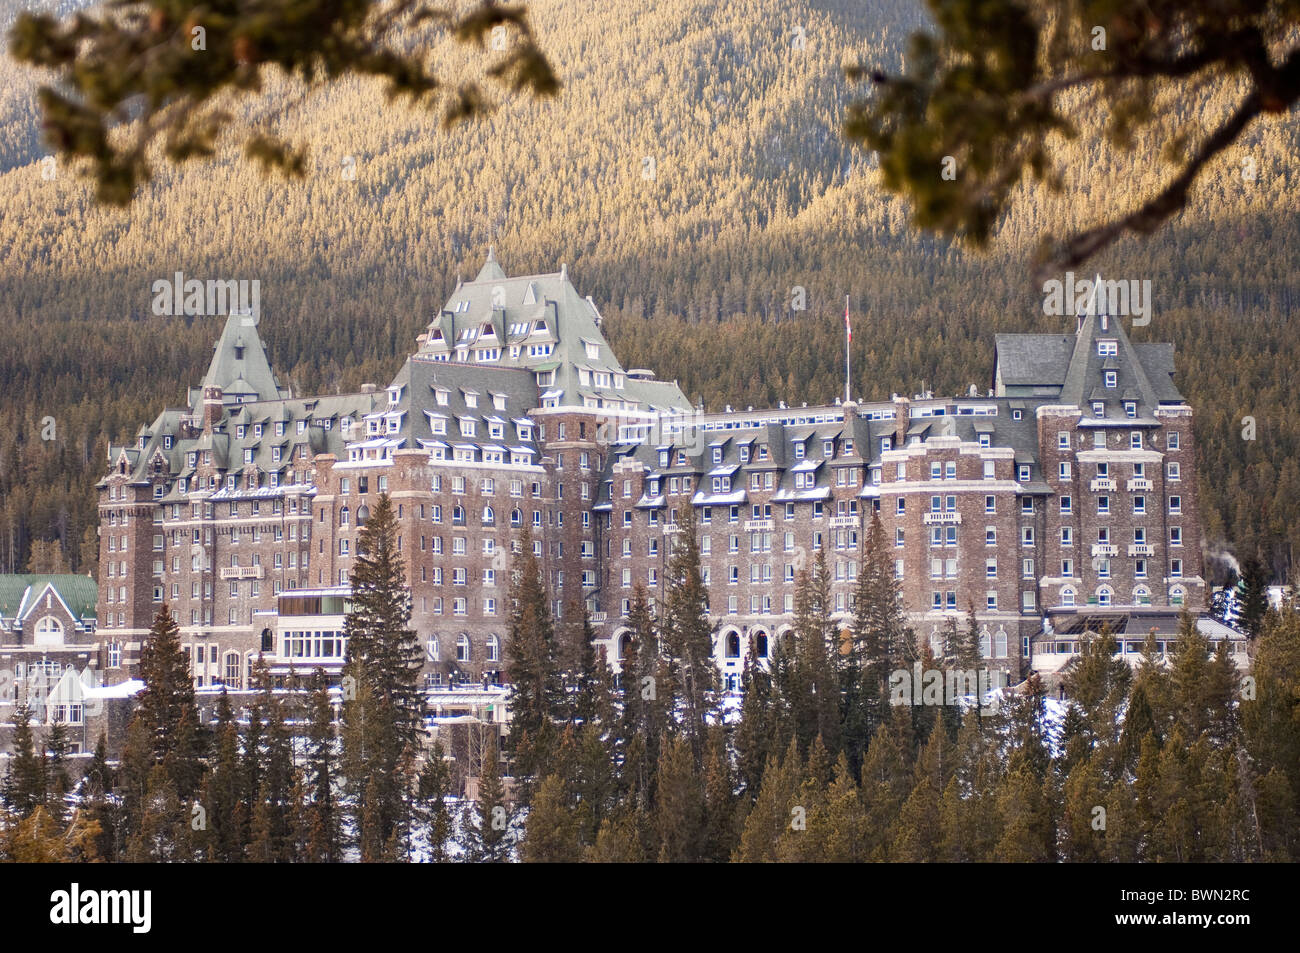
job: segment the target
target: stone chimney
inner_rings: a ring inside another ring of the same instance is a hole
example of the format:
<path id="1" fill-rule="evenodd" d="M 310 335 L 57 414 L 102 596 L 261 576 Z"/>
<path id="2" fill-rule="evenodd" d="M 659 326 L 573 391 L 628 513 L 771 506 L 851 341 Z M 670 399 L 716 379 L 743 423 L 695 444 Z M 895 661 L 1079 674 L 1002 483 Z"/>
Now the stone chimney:
<path id="1" fill-rule="evenodd" d="M 223 404 L 223 392 L 221 387 L 215 386 L 204 387 L 203 393 L 202 430 L 209 433 L 221 419 L 224 411 Z"/>

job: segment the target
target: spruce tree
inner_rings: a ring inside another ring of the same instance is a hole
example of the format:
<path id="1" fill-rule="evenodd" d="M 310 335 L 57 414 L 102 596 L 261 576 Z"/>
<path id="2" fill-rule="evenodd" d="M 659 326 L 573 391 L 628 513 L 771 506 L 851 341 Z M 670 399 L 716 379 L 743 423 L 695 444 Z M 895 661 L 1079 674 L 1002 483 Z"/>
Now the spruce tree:
<path id="1" fill-rule="evenodd" d="M 187 658 L 181 647 L 178 625 L 167 605 L 162 604 L 141 649 L 140 674 L 146 686 L 138 695 L 133 721 L 138 721 L 144 732 L 151 764 L 165 764 L 167 773 L 174 785 L 176 797 L 183 800 L 192 796 L 197 789 L 202 774 L 205 751 L 204 735 L 198 723 L 196 698 Z"/>
<path id="2" fill-rule="evenodd" d="M 521 859 L 528 863 L 574 863 L 582 860 L 583 848 L 579 835 L 579 821 L 569 795 L 566 782 L 556 774 L 549 774 L 539 785 L 528 815 L 524 838 L 521 845 Z"/>
<path id="3" fill-rule="evenodd" d="M 660 630 L 663 646 L 668 662 L 669 696 L 681 705 L 681 726 L 698 772 L 703 766 L 707 720 L 715 702 L 717 686 L 717 672 L 713 659 L 713 641 L 714 625 L 709 616 L 708 591 L 703 581 L 697 525 L 693 507 L 682 507 L 677 532 L 671 536 L 673 550 L 666 576 L 666 592 Z"/>
<path id="4" fill-rule="evenodd" d="M 337 770 L 336 736 L 333 705 L 324 671 L 318 668 L 313 676 L 311 693 L 309 697 L 309 716 L 304 773 L 307 821 L 305 846 L 307 859 L 314 862 L 332 863 L 340 859 L 341 841 L 339 812 L 335 795 Z"/>
<path id="5" fill-rule="evenodd" d="M 346 618 L 347 656 L 343 670 L 343 772 L 352 808 L 355 835 L 365 860 L 390 858 L 409 835 L 410 778 L 419 747 L 425 704 L 419 681 L 422 657 L 415 631 L 409 627 L 411 607 L 402 559 L 397 547 L 397 529 L 394 509 L 388 494 L 381 494 L 358 537 L 358 555 L 350 577 L 352 607 Z"/>
<path id="6" fill-rule="evenodd" d="M 657 795 L 655 809 L 655 828 L 659 842 L 658 860 L 662 863 L 698 862 L 703 859 L 706 812 L 704 787 L 692 754 L 688 736 L 684 734 L 668 741 L 664 746 L 658 769 Z"/>
<path id="7" fill-rule="evenodd" d="M 25 700 L 14 709 L 13 720 L 14 725 L 12 746 L 13 754 L 10 760 L 4 791 L 6 805 L 22 819 L 47 802 L 47 779 L 42 760 L 36 749 L 35 735 L 31 725 L 31 712 Z"/>
<path id="8" fill-rule="evenodd" d="M 214 732 L 215 759 L 203 783 L 202 802 L 207 810 L 206 853 L 209 860 L 224 863 L 236 862 L 244 858 L 247 811 L 247 805 L 243 796 L 242 773 L 239 757 L 239 733 L 227 692 L 224 687 L 218 699 L 217 720 Z"/>
<path id="9" fill-rule="evenodd" d="M 447 861 L 452 819 L 446 800 L 451 794 L 451 773 L 440 741 L 434 741 L 428 750 L 417 782 L 416 820 L 422 835 L 428 858 L 432 862 L 438 863 Z"/>
<path id="10" fill-rule="evenodd" d="M 521 786 L 520 797 L 527 804 L 532 783 L 543 771 L 556 741 L 556 719 L 561 716 L 564 707 L 563 688 L 559 670 L 553 620 L 540 566 L 534 554 L 531 536 L 526 526 L 521 534 L 512 570 L 507 652 L 511 718 L 508 747 L 514 759 L 514 773 Z"/>

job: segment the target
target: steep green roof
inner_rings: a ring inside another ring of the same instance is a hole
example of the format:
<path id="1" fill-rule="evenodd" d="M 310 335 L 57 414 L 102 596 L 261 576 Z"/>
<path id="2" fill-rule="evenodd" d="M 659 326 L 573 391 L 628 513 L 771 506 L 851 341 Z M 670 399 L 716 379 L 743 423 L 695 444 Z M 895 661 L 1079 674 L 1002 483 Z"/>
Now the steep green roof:
<path id="1" fill-rule="evenodd" d="M 52 585 L 69 608 L 75 618 L 94 617 L 97 598 L 97 585 L 94 579 L 86 575 L 70 574 L 14 574 L 0 576 L 0 616 L 9 619 L 31 606 L 31 601 L 38 597 L 48 585 Z"/>

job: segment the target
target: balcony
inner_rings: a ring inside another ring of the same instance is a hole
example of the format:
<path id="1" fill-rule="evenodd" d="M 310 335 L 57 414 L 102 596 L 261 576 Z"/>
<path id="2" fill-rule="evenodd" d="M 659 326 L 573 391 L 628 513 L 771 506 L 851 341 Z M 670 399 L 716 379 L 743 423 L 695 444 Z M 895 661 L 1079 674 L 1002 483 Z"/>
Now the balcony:
<path id="1" fill-rule="evenodd" d="M 858 516 L 853 515 L 847 516 L 839 516 L 833 517 L 830 521 L 830 528 L 853 528 L 858 526 L 860 521 Z"/>
<path id="2" fill-rule="evenodd" d="M 743 529 L 746 531 L 772 531 L 774 527 L 774 519 L 766 519 L 748 520 L 743 523 Z"/>
<path id="3" fill-rule="evenodd" d="M 1090 483 L 1090 490 L 1095 492 L 1100 491 L 1110 491 L 1112 492 L 1116 490 L 1116 480 L 1109 478 L 1094 478 Z"/>
<path id="4" fill-rule="evenodd" d="M 1154 547 L 1150 544 L 1133 544 L 1128 547 L 1127 552 L 1129 556 L 1154 556 Z"/>
<path id="5" fill-rule="evenodd" d="M 960 512 L 930 512 L 923 515 L 923 524 L 931 525 L 961 524 L 962 520 Z"/>
<path id="6" fill-rule="evenodd" d="M 1118 548 L 1116 545 L 1104 544 L 1096 544 L 1091 547 L 1091 554 L 1095 557 L 1099 556 L 1106 557 L 1118 556 Z"/>
<path id="7" fill-rule="evenodd" d="M 1134 478 L 1127 481 L 1126 487 L 1128 491 L 1151 491 L 1153 487 L 1153 483 L 1150 479 L 1142 478 Z"/>
<path id="8" fill-rule="evenodd" d="M 264 579 L 264 569 L 261 565 L 250 566 L 224 567 L 220 569 L 219 576 L 222 580 Z"/>

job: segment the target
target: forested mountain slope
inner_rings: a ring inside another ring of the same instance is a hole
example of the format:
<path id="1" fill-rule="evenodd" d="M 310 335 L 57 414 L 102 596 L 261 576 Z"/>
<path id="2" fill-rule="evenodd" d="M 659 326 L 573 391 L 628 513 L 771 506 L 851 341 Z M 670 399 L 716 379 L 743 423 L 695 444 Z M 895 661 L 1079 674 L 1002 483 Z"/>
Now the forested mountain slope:
<path id="1" fill-rule="evenodd" d="M 23 567 L 33 538 L 59 538 L 76 569 L 108 438 L 121 441 L 199 378 L 219 328 L 212 318 L 156 317 L 150 313 L 150 283 L 179 270 L 194 278 L 260 279 L 264 334 L 277 371 L 301 393 L 386 382 L 459 275 L 472 276 L 492 242 L 509 272 L 552 271 L 565 261 L 581 292 L 596 298 L 625 365 L 653 367 L 709 406 L 828 401 L 842 391 L 842 296 L 854 298 L 854 387 L 865 397 L 989 386 L 995 332 L 1062 328 L 1042 312 L 1042 292 L 1029 280 L 1028 257 L 1041 230 L 1079 227 L 1145 196 L 1168 168 L 1153 160 L 1164 140 L 1151 136 L 1138 163 L 1096 142 L 1071 152 L 1062 197 L 1030 191 L 992 254 L 974 255 L 906 230 L 904 205 L 876 188 L 870 157 L 845 145 L 838 128 L 856 91 L 840 73 L 850 60 L 898 68 L 905 35 L 923 21 L 915 0 L 796 2 L 769 0 L 679 0 L 615 7 L 592 0 L 533 0 L 535 31 L 566 86 L 557 101 L 508 103 L 488 121 L 443 132 L 434 116 L 386 104 L 378 85 L 354 80 L 306 97 L 286 83 L 249 111 L 295 142 L 310 142 L 313 170 L 303 181 L 265 178 L 230 146 L 217 159 L 177 171 L 163 167 L 128 211 L 97 208 L 69 169 L 45 180 L 32 77 L 0 61 L 0 526 L 0 571 Z M 1277 572 L 1285 571 L 1300 512 L 1300 398 L 1292 382 L 1300 340 L 1287 321 L 1300 298 L 1296 121 L 1288 116 L 1252 132 L 1214 165 L 1175 226 L 1143 243 L 1125 242 L 1098 263 L 1105 276 L 1152 280 L 1155 314 L 1133 337 L 1177 343 L 1180 386 L 1197 407 L 1208 537 L 1240 554 L 1262 547 Z M 1184 117 L 1194 124 L 1227 108 L 1229 89 L 1212 89 Z M 444 71 L 482 68 L 479 53 L 447 48 Z M 1257 420 L 1258 440 L 1241 440 L 1242 416 Z M 790 310 L 794 286 L 807 289 L 807 311 Z M 41 421 L 54 417 L 58 440 L 41 441 Z M 2 0 L 0 20 L 11 20 L 14 0 Z M 1254 163 L 1255 181 L 1242 177 L 1243 159 Z"/>

